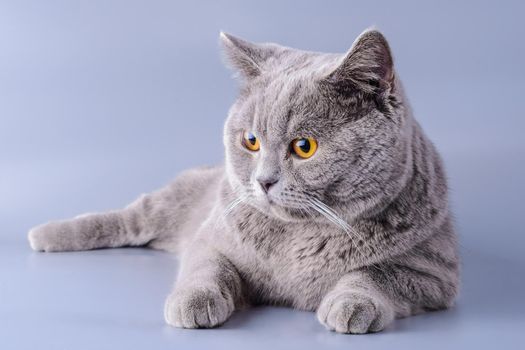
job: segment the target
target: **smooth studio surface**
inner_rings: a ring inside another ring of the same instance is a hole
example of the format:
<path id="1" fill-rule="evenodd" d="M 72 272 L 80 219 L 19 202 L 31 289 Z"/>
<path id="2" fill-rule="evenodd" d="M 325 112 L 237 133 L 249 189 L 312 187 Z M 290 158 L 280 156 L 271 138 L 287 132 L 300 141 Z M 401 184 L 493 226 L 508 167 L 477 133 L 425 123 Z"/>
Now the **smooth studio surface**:
<path id="1" fill-rule="evenodd" d="M 261 307 L 236 313 L 223 327 L 209 330 L 184 330 L 172 328 L 164 323 L 162 314 L 164 299 L 171 286 L 176 265 L 174 258 L 165 253 L 136 249 L 103 250 L 90 252 L 47 254 L 29 253 L 26 246 L 7 245 L 0 249 L 0 271 L 2 275 L 0 333 L 4 349 L 255 349 L 369 349 L 494 349 L 521 349 L 523 344 L 525 284 L 522 279 L 523 269 L 504 259 L 465 252 L 463 294 L 456 308 L 443 312 L 435 312 L 400 320 L 383 332 L 369 335 L 342 335 L 325 330 L 316 319 L 314 313 L 282 308 Z"/>
<path id="2" fill-rule="evenodd" d="M 523 88 L 525 81 L 525 26 L 521 18 L 525 7 L 517 1 L 490 2 L 298 2 L 266 1 L 251 5 L 244 2 L 105 1 L 0 1 L 0 349 L 277 349 L 281 348 L 428 349 L 521 349 L 525 341 L 525 230 L 523 226 L 525 163 Z M 360 336 L 341 335 L 326 331 L 311 313 L 282 308 L 263 307 L 239 312 L 221 328 L 210 330 L 180 330 L 164 325 L 163 302 L 173 285 L 177 268 L 177 258 L 166 253 L 142 249 L 101 250 L 88 252 L 47 254 L 31 252 L 26 237 L 30 227 L 46 221 L 125 206 L 140 194 L 161 187 L 184 168 L 222 162 L 222 125 L 237 88 L 230 72 L 222 66 L 218 45 L 218 30 L 225 30 L 254 41 L 274 41 L 289 46 L 318 51 L 345 52 L 364 28 L 376 24 L 390 41 L 398 69 L 418 119 L 442 153 L 446 163 L 463 258 L 463 288 L 456 308 L 399 320 L 383 333 Z"/>

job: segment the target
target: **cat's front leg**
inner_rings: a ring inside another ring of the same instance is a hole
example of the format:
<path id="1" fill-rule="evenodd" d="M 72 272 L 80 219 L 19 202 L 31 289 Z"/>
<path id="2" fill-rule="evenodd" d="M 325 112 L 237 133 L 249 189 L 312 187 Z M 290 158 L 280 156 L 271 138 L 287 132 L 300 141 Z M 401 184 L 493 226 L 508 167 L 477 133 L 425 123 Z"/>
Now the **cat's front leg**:
<path id="1" fill-rule="evenodd" d="M 183 328 L 209 328 L 221 325 L 228 319 L 237 307 L 243 304 L 242 287 L 241 279 L 234 266 L 227 258 L 204 243 L 196 242 L 187 249 L 181 260 L 181 270 L 174 291 L 168 296 L 165 306 L 165 321 L 172 326 Z"/>
<path id="2" fill-rule="evenodd" d="M 459 283 L 459 268 L 455 250 L 442 244 L 437 251 L 435 241 L 421 245 L 410 254 L 406 254 L 390 261 L 351 272 L 344 276 L 324 298 L 319 307 L 317 313 L 319 319 L 327 328 L 343 333 L 362 333 L 379 331 L 385 328 L 395 317 L 399 318 L 429 310 L 438 310 L 447 308 L 452 306 L 458 293 Z"/>
<path id="3" fill-rule="evenodd" d="M 381 331 L 394 319 L 395 314 L 394 307 L 389 300 L 374 284 L 374 283 L 365 273 L 356 271 L 345 275 L 327 295 L 323 299 L 317 311 L 317 316 L 320 322 L 329 329 L 341 333 L 347 333 L 358 334 Z"/>

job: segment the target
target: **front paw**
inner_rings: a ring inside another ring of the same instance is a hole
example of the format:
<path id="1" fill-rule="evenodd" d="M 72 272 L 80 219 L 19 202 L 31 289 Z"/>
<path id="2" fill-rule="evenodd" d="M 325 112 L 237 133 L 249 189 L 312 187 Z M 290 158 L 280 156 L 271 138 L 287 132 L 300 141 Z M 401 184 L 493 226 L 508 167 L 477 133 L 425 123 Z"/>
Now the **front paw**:
<path id="1" fill-rule="evenodd" d="M 363 334 L 364 333 L 381 331 L 393 320 L 394 314 L 393 309 L 378 297 L 370 296 L 360 292 L 347 291 L 343 292 L 331 292 L 323 299 L 318 309 L 317 314 L 319 321 L 329 329 L 336 332 L 341 333 Z"/>
<path id="2" fill-rule="evenodd" d="M 218 326 L 224 323 L 234 311 L 235 306 L 232 298 L 224 295 L 218 287 L 191 287 L 177 288 L 167 299 L 165 306 L 165 319 L 167 323 L 173 326 L 181 328 L 210 328 Z"/>

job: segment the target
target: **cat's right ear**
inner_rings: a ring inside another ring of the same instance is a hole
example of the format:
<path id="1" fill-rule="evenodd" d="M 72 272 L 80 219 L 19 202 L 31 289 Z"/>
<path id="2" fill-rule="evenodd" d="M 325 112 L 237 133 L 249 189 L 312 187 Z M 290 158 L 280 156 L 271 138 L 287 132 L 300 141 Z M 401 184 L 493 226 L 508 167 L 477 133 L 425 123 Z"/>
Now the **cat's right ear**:
<path id="1" fill-rule="evenodd" d="M 220 36 L 220 40 L 224 55 L 228 65 L 238 72 L 242 78 L 249 80 L 261 75 L 264 71 L 264 64 L 267 59 L 275 54 L 276 49 L 272 44 L 259 44 L 251 43 L 221 31 Z"/>
<path id="2" fill-rule="evenodd" d="M 337 68 L 327 77 L 323 81 L 326 85 L 330 86 L 336 90 L 344 93 L 350 91 L 360 90 L 371 94 L 380 95 L 393 88 L 394 80 L 394 71 L 393 60 L 389 45 L 382 33 L 375 29 L 367 29 L 357 38 L 349 52 L 345 56 Z"/>

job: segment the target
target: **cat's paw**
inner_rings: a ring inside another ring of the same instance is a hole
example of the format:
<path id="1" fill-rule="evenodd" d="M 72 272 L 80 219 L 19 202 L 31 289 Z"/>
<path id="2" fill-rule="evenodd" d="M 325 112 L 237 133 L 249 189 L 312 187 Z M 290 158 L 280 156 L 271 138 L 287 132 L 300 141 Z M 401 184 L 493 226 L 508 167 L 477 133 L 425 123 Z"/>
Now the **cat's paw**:
<path id="1" fill-rule="evenodd" d="M 371 332 L 377 332 L 382 330 L 394 319 L 394 313 L 391 307 L 377 297 L 366 295 L 361 292 L 346 291 L 344 292 L 331 292 L 323 299 L 317 311 L 317 316 L 320 322 L 326 327 L 331 330 L 340 333 L 361 334 Z"/>
<path id="2" fill-rule="evenodd" d="M 70 250 L 71 248 L 67 238 L 68 234 L 67 229 L 63 223 L 57 221 L 37 226 L 31 229 L 28 234 L 28 238 L 31 248 L 36 251 L 52 252 L 57 251 Z"/>
<path id="3" fill-rule="evenodd" d="M 166 322 L 173 326 L 181 328 L 210 328 L 218 326 L 224 323 L 230 316 L 233 312 L 235 307 L 232 299 L 224 296 L 221 292 L 218 287 L 186 287 L 184 288 L 178 288 L 167 298 L 164 311 Z"/>

